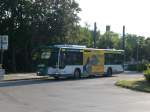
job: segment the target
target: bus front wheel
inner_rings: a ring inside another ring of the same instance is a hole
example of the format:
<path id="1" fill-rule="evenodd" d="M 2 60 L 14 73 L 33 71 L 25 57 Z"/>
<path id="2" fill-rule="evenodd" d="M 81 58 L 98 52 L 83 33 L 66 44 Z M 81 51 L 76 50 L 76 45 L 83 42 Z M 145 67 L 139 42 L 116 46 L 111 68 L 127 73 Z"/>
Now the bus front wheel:
<path id="1" fill-rule="evenodd" d="M 80 73 L 80 69 L 75 69 L 74 74 L 74 78 L 78 79 L 78 77 L 79 79 L 81 74 Z"/>
<path id="2" fill-rule="evenodd" d="M 54 80 L 55 79 L 57 80 L 61 78 L 57 76 L 54 76 Z"/>
<path id="3" fill-rule="evenodd" d="M 112 76 L 112 69 L 110 68 L 108 68 L 106 75 L 107 76 L 109 77 Z"/>

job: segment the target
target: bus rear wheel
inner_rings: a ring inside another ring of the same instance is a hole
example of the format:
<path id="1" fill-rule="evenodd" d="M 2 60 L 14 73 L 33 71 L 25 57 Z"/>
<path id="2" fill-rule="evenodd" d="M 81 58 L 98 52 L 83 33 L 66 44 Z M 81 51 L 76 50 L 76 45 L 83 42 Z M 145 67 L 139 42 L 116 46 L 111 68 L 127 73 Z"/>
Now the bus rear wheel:
<path id="1" fill-rule="evenodd" d="M 74 74 L 74 78 L 78 79 L 78 77 L 79 79 L 81 74 L 79 69 L 75 69 Z"/>

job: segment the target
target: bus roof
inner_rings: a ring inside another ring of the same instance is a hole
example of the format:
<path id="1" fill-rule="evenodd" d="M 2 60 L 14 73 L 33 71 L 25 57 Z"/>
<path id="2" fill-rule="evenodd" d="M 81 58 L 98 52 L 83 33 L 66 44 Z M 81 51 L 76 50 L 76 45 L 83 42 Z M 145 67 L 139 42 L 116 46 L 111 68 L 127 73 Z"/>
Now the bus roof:
<path id="1" fill-rule="evenodd" d="M 65 45 L 54 45 L 54 47 L 63 48 L 80 48 L 78 49 L 82 48 L 82 49 L 87 47 L 83 45 L 69 45 L 63 44 Z"/>
<path id="2" fill-rule="evenodd" d="M 50 48 L 54 48 L 52 47 L 57 48 L 69 49 L 73 49 L 86 50 L 102 50 L 106 52 L 104 53 L 115 52 L 124 52 L 124 50 L 108 49 L 104 49 L 90 48 L 85 47 L 87 46 L 81 45 L 69 45 L 65 44 L 63 45 L 59 45 L 49 46 Z"/>

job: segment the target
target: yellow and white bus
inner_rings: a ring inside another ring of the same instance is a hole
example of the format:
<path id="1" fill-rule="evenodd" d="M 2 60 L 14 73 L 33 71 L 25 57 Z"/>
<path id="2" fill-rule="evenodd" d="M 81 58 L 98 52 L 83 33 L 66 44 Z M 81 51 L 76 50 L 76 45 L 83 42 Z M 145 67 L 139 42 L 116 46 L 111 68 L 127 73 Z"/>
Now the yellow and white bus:
<path id="1" fill-rule="evenodd" d="M 33 54 L 33 58 L 36 62 L 37 68 L 37 74 L 40 75 L 46 75 L 51 76 L 56 78 L 63 77 L 73 77 L 78 78 L 82 77 L 95 76 L 110 76 L 114 73 L 119 73 L 124 71 L 123 66 L 123 58 L 124 52 L 123 50 L 107 49 L 102 49 L 86 48 L 86 46 L 72 45 L 56 45 L 52 46 L 48 46 L 40 49 L 41 50 Z"/>

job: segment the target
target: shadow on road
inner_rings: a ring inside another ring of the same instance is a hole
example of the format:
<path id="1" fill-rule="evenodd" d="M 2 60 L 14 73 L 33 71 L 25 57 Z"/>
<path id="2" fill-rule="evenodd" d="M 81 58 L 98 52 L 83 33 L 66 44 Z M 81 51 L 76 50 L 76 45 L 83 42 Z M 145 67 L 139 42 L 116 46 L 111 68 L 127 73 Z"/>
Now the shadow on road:
<path id="1" fill-rule="evenodd" d="M 73 81 L 88 80 L 100 78 L 102 79 L 103 78 L 112 78 L 110 77 L 105 77 L 99 76 L 97 77 L 93 77 L 83 78 L 77 79 L 71 78 L 57 79 L 43 79 L 35 80 L 37 79 L 33 80 L 34 79 L 30 80 L 24 80 L 10 81 L 4 81 L 0 82 L 0 87 L 9 87 L 18 86 L 31 85 L 35 84 L 50 83 L 60 83 L 66 81 Z M 111 77 L 115 77 L 117 76 L 113 76 Z"/>

